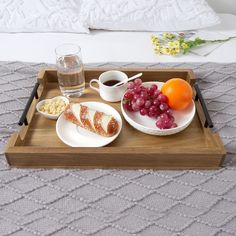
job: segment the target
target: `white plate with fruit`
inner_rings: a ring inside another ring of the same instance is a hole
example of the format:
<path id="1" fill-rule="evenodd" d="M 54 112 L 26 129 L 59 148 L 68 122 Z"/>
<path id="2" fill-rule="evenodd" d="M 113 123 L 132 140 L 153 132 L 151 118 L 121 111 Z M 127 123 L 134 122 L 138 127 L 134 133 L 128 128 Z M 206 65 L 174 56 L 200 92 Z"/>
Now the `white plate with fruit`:
<path id="1" fill-rule="evenodd" d="M 189 126 L 193 119 L 195 114 L 195 105 L 192 99 L 192 88 L 187 82 L 181 79 L 173 79 L 169 80 L 165 83 L 161 82 L 146 82 L 142 83 L 141 79 L 136 79 L 135 81 L 128 84 L 128 88 L 121 101 L 121 107 L 122 113 L 126 121 L 132 126 L 138 130 L 146 134 L 163 136 L 177 133 L 183 130 Z"/>

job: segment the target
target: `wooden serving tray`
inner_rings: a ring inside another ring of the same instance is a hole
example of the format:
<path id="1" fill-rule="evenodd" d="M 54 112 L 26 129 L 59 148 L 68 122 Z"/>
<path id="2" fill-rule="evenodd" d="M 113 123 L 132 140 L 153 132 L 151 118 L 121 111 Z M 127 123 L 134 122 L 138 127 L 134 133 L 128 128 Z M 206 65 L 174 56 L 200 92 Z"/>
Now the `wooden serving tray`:
<path id="1" fill-rule="evenodd" d="M 43 167 L 50 168 L 113 168 L 139 169 L 141 168 L 162 169 L 214 169 L 219 168 L 225 155 L 224 147 L 218 134 L 213 132 L 210 128 L 206 128 L 205 118 L 203 110 L 199 100 L 195 102 L 197 110 L 195 117 L 190 126 L 183 131 L 177 134 L 169 136 L 153 136 L 142 133 L 133 128 L 123 119 L 123 127 L 121 132 L 117 139 L 106 147 L 94 148 L 73 148 L 65 145 L 57 136 L 55 128 L 56 121 L 47 119 L 38 114 L 35 109 L 37 102 L 43 99 L 61 95 L 58 85 L 56 71 L 52 69 L 47 69 L 40 72 L 38 78 L 39 86 L 35 87 L 34 92 L 37 92 L 39 99 L 33 98 L 28 103 L 29 110 L 24 112 L 28 114 L 19 133 L 14 133 L 9 140 L 5 153 L 10 166 L 30 168 L 39 168 Z M 128 68 L 112 68 L 121 70 L 131 76 L 139 72 L 143 72 L 142 81 L 164 81 L 176 77 L 184 79 L 193 85 L 195 80 L 192 70 L 184 69 L 162 69 Z M 90 80 L 97 77 L 107 69 L 93 68 L 85 69 L 86 87 L 84 95 L 77 99 L 76 102 L 93 101 L 97 101 L 104 102 L 95 91 L 91 90 L 88 85 Z M 105 102 L 115 108 L 121 115 L 120 103 L 113 103 Z"/>

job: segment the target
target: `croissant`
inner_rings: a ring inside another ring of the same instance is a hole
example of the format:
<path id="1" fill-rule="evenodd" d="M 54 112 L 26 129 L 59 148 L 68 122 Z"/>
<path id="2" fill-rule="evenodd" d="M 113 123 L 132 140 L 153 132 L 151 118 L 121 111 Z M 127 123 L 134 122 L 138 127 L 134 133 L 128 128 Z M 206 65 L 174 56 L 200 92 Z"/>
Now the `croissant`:
<path id="1" fill-rule="evenodd" d="M 119 125 L 116 119 L 112 116 L 99 111 L 97 111 L 86 106 L 82 105 L 78 103 L 70 103 L 65 110 L 64 115 L 65 119 L 79 126 L 102 136 L 109 137 L 115 135 L 118 131 Z"/>

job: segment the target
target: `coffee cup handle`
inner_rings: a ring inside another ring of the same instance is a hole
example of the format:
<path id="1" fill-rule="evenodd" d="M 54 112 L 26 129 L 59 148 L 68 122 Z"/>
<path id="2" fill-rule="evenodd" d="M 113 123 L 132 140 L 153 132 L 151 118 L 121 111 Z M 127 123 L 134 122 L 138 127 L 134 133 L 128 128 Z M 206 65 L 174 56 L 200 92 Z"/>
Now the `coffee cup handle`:
<path id="1" fill-rule="evenodd" d="M 98 88 L 93 86 L 92 83 L 96 82 L 97 84 L 98 82 L 98 86 L 100 84 L 99 80 L 95 79 L 92 79 L 89 83 L 90 88 L 98 92 L 99 94 L 99 89 Z"/>

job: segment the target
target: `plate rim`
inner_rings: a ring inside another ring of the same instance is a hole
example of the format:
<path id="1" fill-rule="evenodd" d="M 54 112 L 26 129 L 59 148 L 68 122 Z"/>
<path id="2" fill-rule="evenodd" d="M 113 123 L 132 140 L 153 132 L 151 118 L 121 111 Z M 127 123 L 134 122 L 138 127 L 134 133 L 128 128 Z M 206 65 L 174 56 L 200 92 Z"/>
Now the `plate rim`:
<path id="1" fill-rule="evenodd" d="M 188 122 L 180 127 L 178 127 L 167 129 L 160 129 L 158 128 L 156 129 L 142 125 L 138 123 L 128 116 L 123 106 L 123 103 L 124 95 L 121 100 L 121 108 L 122 114 L 125 119 L 131 126 L 139 131 L 147 134 L 164 136 L 165 135 L 169 135 L 178 133 L 182 131 L 188 127 L 190 125 L 194 118 L 196 113 L 196 108 L 194 100 L 192 98 L 193 111 L 194 109 L 192 117 L 190 118 Z M 156 83 L 160 84 L 160 82 L 163 86 L 164 82 L 158 81 L 146 81 L 148 82 L 143 82 L 143 84 L 151 84 Z M 135 125 L 139 127 L 141 129 L 138 129 L 131 124 L 132 122 L 136 124 Z M 144 131 L 144 129 L 148 131 L 147 132 Z M 149 132 L 153 132 L 152 133 L 148 133 L 149 130 Z"/>
<path id="2" fill-rule="evenodd" d="M 78 148 L 94 148 L 103 147 L 109 144 L 115 140 L 120 134 L 123 126 L 123 124 L 121 116 L 117 110 L 111 106 L 107 104 L 102 102 L 92 101 L 88 101 L 86 102 L 82 102 L 79 104 L 84 104 L 86 105 L 88 103 L 98 103 L 107 106 L 116 112 L 117 112 L 118 115 L 120 120 L 118 120 L 119 127 L 119 131 L 114 136 L 108 137 L 104 137 L 97 134 L 99 136 L 102 138 L 111 138 L 111 140 L 110 140 L 104 144 L 96 146 L 74 146 L 69 143 L 67 141 L 63 141 L 66 140 L 62 138 L 59 131 L 58 130 L 58 125 L 62 116 L 64 116 L 64 112 L 60 115 L 56 123 L 56 132 L 59 139 L 65 144 L 71 147 Z M 76 129 L 77 125 L 75 124 L 74 124 Z M 66 120 L 64 120 L 67 122 L 70 122 Z M 88 130 L 86 130 L 89 132 L 92 132 Z"/>

